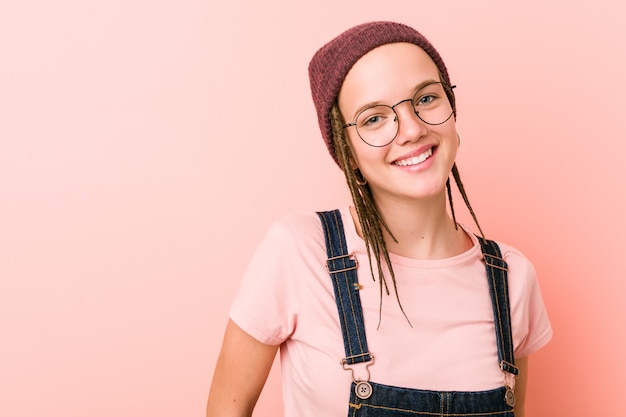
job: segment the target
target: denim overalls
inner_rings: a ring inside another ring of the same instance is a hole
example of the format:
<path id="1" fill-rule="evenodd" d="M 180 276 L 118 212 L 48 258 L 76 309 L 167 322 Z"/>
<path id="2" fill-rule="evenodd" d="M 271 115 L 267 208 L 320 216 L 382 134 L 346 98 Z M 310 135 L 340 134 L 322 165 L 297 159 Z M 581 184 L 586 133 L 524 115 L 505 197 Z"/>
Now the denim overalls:
<path id="1" fill-rule="evenodd" d="M 369 381 L 369 368 L 368 380 L 356 380 L 353 372 L 353 381 L 351 386 L 348 413 L 349 417 L 448 416 L 479 417 L 492 416 L 501 417 L 514 417 L 513 407 L 515 402 L 514 390 L 505 383 L 501 388 L 486 391 L 470 392 L 418 390 L 384 385 Z M 373 363 L 374 357 L 368 352 L 356 269 L 356 262 L 348 252 L 341 217 L 339 210 L 318 213 L 323 226 L 328 256 L 327 265 L 333 284 L 343 336 L 346 357 L 340 361 L 345 370 L 351 370 L 350 365 L 370 362 L 367 367 Z M 499 360 L 502 371 L 509 374 L 511 382 L 518 375 L 518 369 L 514 366 L 513 348 L 508 297 L 507 266 L 496 243 L 479 238 L 485 263 L 492 302 Z"/>

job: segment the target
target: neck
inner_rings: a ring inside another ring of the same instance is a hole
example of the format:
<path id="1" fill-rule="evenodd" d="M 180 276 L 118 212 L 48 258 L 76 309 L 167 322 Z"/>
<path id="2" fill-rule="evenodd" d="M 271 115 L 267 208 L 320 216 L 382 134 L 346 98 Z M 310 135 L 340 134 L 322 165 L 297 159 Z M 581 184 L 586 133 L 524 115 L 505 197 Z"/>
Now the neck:
<path id="1" fill-rule="evenodd" d="M 396 200 L 376 199 L 379 211 L 396 241 L 383 229 L 388 252 L 408 258 L 419 259 L 441 259 L 451 257 L 462 253 L 470 249 L 473 243 L 461 227 L 455 229 L 455 224 L 446 211 L 446 202 L 445 191 L 436 196 L 423 200 Z M 356 213 L 352 210 L 359 231 Z"/>

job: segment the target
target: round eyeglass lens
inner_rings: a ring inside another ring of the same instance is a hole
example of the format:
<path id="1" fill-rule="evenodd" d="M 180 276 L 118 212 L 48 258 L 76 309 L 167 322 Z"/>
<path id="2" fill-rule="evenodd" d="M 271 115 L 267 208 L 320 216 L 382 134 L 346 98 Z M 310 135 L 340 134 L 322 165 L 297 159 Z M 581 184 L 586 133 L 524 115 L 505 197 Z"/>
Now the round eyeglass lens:
<path id="1" fill-rule="evenodd" d="M 379 147 L 385 146 L 393 141 L 398 133 L 399 121 L 395 107 L 407 101 L 412 102 L 415 114 L 425 123 L 431 125 L 439 125 L 448 121 L 452 115 L 453 111 L 442 83 L 438 82 L 433 82 L 419 89 L 411 100 L 404 100 L 394 106 L 378 105 L 367 108 L 358 115 L 355 123 L 357 132 L 363 141 L 372 146 Z"/>
<path id="2" fill-rule="evenodd" d="M 363 141 L 372 146 L 380 147 L 388 144 L 395 139 L 398 129 L 398 120 L 397 115 L 392 107 L 384 105 L 377 105 L 364 110 L 357 116 L 356 125 L 357 132 Z"/>

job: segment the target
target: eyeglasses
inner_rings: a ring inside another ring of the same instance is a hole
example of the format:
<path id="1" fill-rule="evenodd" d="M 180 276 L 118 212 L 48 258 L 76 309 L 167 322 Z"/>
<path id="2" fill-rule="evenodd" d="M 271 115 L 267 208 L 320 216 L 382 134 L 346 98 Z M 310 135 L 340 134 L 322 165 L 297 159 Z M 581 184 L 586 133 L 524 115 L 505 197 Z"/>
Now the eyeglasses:
<path id="1" fill-rule="evenodd" d="M 457 86 L 448 87 L 441 82 L 432 82 L 420 88 L 412 98 L 403 100 L 392 106 L 384 105 L 374 105 L 359 112 L 354 122 L 341 126 L 345 128 L 354 126 L 360 138 L 369 145 L 375 147 L 383 147 L 391 143 L 396 138 L 399 128 L 399 119 L 395 108 L 405 102 L 411 102 L 415 114 L 420 120 L 429 125 L 440 125 L 448 121 L 454 113 L 446 92 Z"/>

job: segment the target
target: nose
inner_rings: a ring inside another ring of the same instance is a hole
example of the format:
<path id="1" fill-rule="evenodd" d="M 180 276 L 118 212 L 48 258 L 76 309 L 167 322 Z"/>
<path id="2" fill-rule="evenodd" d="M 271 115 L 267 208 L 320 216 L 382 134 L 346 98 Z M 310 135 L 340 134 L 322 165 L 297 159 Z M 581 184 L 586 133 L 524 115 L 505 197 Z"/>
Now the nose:
<path id="1" fill-rule="evenodd" d="M 425 122 L 422 121 L 417 115 L 412 100 L 408 99 L 397 104 L 394 109 L 398 118 L 398 133 L 395 141 L 399 144 L 412 141 L 416 141 L 426 134 L 428 128 Z M 399 105 L 405 102 L 409 103 L 406 105 Z"/>

